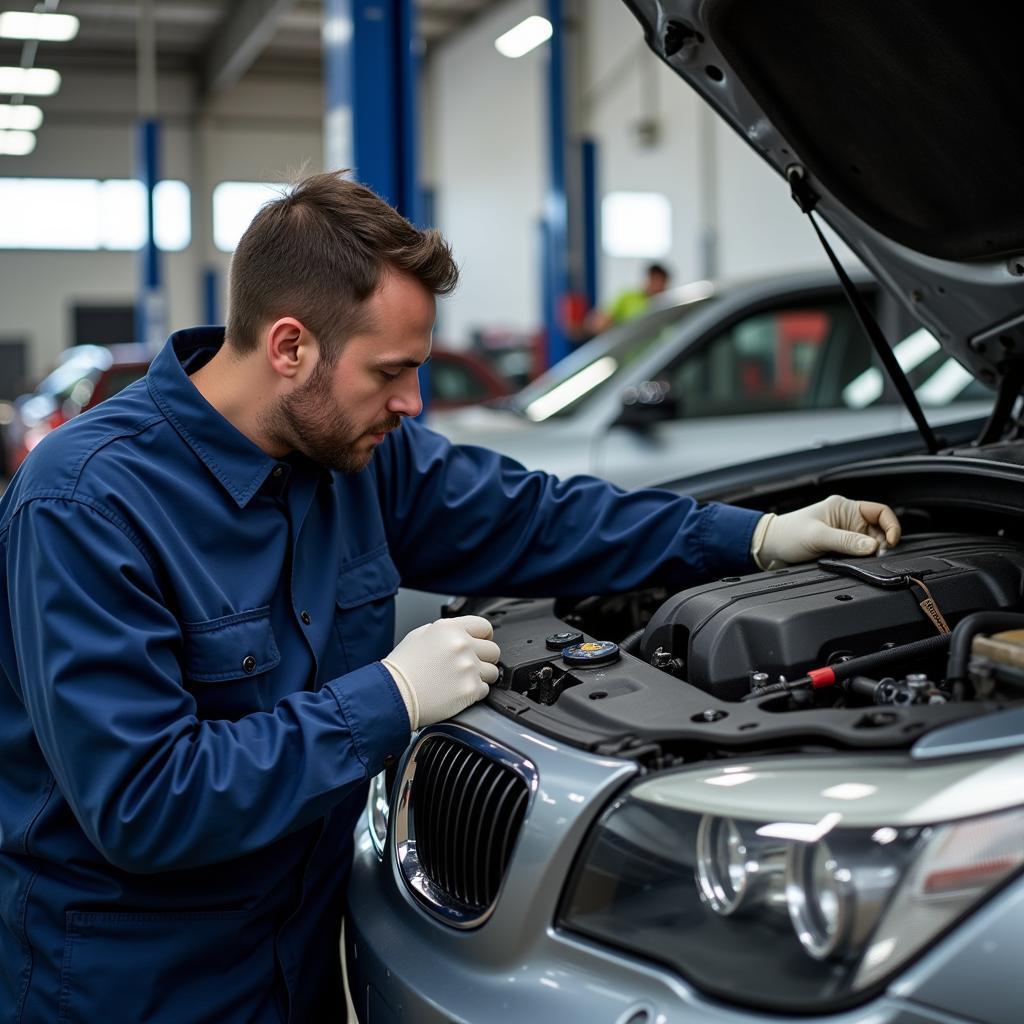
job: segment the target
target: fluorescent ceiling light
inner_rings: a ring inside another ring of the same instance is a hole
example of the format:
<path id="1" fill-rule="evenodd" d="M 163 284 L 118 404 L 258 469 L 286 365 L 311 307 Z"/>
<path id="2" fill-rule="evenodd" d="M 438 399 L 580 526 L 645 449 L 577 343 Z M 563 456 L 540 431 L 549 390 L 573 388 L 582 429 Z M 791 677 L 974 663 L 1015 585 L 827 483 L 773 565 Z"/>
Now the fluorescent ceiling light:
<path id="1" fill-rule="evenodd" d="M 44 68 L 33 68 L 25 69 L 18 67 L 5 66 L 0 68 L 0 94 L 15 95 L 33 95 L 46 96 L 55 94 L 61 86 L 61 76 L 56 70 Z"/>
<path id="2" fill-rule="evenodd" d="M 42 110 L 38 106 L 28 105 L 22 105 L 0 104 L 0 130 L 7 129 L 13 129 L 27 131 L 36 131 L 41 125 L 43 118 Z"/>
<path id="3" fill-rule="evenodd" d="M 0 155 L 15 156 L 24 156 L 29 154 L 36 148 L 36 137 L 32 132 L 16 130 L 0 130 Z"/>
<path id="4" fill-rule="evenodd" d="M 495 46 L 499 53 L 510 58 L 517 58 L 521 57 L 552 37 L 553 30 L 551 22 L 543 17 L 535 15 L 529 17 L 496 39 Z"/>
<path id="5" fill-rule="evenodd" d="M 0 13 L 0 37 L 5 38 L 62 42 L 74 39 L 79 29 L 79 19 L 72 15 L 52 13 L 9 12 Z"/>

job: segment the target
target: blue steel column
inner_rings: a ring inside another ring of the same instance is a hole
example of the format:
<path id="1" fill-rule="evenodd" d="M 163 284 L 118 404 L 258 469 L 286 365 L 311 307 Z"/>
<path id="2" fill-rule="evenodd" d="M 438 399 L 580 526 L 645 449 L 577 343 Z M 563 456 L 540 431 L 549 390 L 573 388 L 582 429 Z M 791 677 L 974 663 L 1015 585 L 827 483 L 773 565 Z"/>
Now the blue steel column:
<path id="1" fill-rule="evenodd" d="M 422 224 L 418 178 L 416 100 L 419 72 L 418 44 L 415 37 L 413 0 L 324 0 L 325 26 L 323 41 L 326 101 L 325 132 L 325 163 L 329 169 L 351 168 L 357 180 L 371 188 L 414 223 Z M 425 370 L 420 373 L 425 405 L 429 393 Z"/>
<path id="2" fill-rule="evenodd" d="M 160 149 L 160 122 L 154 119 L 141 120 L 138 129 L 138 177 L 144 186 L 146 237 L 140 256 L 140 286 L 136 312 L 137 338 L 155 350 L 160 347 L 166 336 L 166 311 L 162 286 L 161 255 L 155 242 L 154 211 L 154 190 L 159 179 Z"/>
<path id="3" fill-rule="evenodd" d="M 162 284 L 161 257 L 156 245 L 154 226 L 154 190 L 160 178 L 160 147 L 161 125 L 157 118 L 156 59 L 153 0 L 142 0 L 137 37 L 139 119 L 137 139 L 137 177 L 144 186 L 146 235 L 140 258 L 138 296 L 136 306 L 136 337 L 155 352 L 162 344 L 167 333 L 165 297 Z"/>
<path id="4" fill-rule="evenodd" d="M 580 142 L 581 152 L 582 204 L 583 226 L 582 236 L 583 252 L 583 290 L 590 308 L 596 306 L 599 290 L 598 249 L 599 201 L 597 179 L 598 143 L 592 139 L 585 139 Z"/>
<path id="5" fill-rule="evenodd" d="M 560 310 L 562 297 L 568 292 L 568 236 L 565 159 L 565 69 L 562 0 L 547 0 L 548 17 L 553 27 L 553 33 L 548 45 L 548 151 L 549 177 L 544 216 L 544 268 L 545 284 L 543 289 L 548 365 L 552 366 L 569 353 L 570 345 L 561 321 Z"/>

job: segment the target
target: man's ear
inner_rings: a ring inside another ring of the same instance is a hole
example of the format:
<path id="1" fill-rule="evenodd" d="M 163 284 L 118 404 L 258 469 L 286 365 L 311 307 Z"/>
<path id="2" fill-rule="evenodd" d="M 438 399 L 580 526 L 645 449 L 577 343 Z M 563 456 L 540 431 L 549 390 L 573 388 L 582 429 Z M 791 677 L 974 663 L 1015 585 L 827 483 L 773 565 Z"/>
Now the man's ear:
<path id="1" fill-rule="evenodd" d="M 265 333 L 266 351 L 269 364 L 277 374 L 296 383 L 302 383 L 311 371 L 317 359 L 318 351 L 316 340 L 300 321 L 292 317 L 282 317 L 270 325 Z"/>

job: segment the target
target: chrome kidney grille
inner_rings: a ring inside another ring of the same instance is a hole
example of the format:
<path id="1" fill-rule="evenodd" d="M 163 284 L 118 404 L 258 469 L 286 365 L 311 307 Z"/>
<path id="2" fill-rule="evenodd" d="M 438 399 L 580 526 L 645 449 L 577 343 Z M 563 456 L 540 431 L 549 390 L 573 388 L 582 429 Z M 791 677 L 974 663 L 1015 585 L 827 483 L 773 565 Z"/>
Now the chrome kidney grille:
<path id="1" fill-rule="evenodd" d="M 459 726 L 440 726 L 422 736 L 409 757 L 401 780 L 395 826 L 396 855 L 401 873 L 414 896 L 430 911 L 456 927 L 469 928 L 483 923 L 493 909 L 536 783 L 536 771 L 528 761 Z"/>

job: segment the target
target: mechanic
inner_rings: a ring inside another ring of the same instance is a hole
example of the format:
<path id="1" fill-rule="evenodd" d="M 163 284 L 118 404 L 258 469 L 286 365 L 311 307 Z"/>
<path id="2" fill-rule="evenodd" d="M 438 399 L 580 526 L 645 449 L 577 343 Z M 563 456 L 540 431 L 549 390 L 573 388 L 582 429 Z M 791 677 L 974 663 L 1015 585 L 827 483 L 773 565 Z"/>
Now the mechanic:
<path id="1" fill-rule="evenodd" d="M 257 214 L 233 256 L 227 329 L 198 328 L 173 334 L 144 379 L 50 435 L 34 451 L 0 503 L 0 535 L 5 569 L 0 625 L 0 747 L 5 781 L 0 795 L 0 1007 L 4 1019 L 28 1024 L 59 1019 L 122 1022 L 333 1022 L 344 1020 L 338 937 L 355 824 L 371 777 L 396 761 L 414 730 L 454 715 L 486 694 L 500 656 L 487 620 L 469 615 L 413 629 L 393 650 L 393 597 L 400 584 L 442 592 L 534 595 L 590 593 L 659 584 L 674 588 L 760 565 L 803 561 L 825 551 L 867 554 L 900 538 L 896 517 L 883 505 L 834 499 L 778 518 L 651 489 L 626 493 L 593 478 L 555 479 L 478 447 L 455 447 L 411 419 L 421 410 L 417 370 L 429 357 L 436 296 L 454 288 L 458 269 L 437 232 L 420 232 L 368 190 L 335 174 L 313 176 Z"/>
<path id="2" fill-rule="evenodd" d="M 670 279 L 670 271 L 661 263 L 651 263 L 646 268 L 644 282 L 640 287 L 626 289 L 618 294 L 606 310 L 597 307 L 589 313 L 585 322 L 586 330 L 590 336 L 641 315 L 647 309 L 650 299 L 666 290 Z"/>

